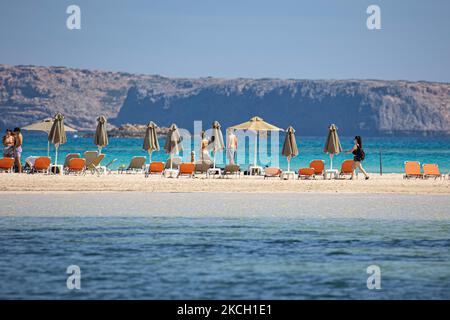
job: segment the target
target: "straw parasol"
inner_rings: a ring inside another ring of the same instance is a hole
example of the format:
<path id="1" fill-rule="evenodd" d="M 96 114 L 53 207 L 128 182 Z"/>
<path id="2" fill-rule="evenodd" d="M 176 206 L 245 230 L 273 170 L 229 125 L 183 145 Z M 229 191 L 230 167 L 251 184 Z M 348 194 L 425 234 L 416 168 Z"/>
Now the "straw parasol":
<path id="1" fill-rule="evenodd" d="M 22 127 L 22 130 L 35 131 L 40 131 L 48 133 L 46 134 L 48 135 L 52 127 L 54 121 L 53 118 L 46 118 L 38 122 Z M 66 125 L 64 125 L 64 128 L 66 132 L 76 132 L 77 130 Z M 50 141 L 48 141 L 47 152 L 47 156 L 50 156 Z"/>
<path id="2" fill-rule="evenodd" d="M 178 128 L 176 124 L 172 124 L 169 128 L 169 130 L 167 134 L 165 143 L 164 148 L 166 152 L 170 154 L 171 169 L 173 169 L 173 154 L 178 154 L 179 151 L 182 151 L 182 147 L 181 142 L 182 141 Z"/>
<path id="3" fill-rule="evenodd" d="M 329 128 L 329 130 L 327 138 L 324 149 L 324 152 L 329 154 L 330 156 L 330 168 L 332 171 L 333 167 L 333 155 L 338 154 L 343 151 L 340 142 L 337 132 L 337 128 L 335 124 L 331 124 Z"/>
<path id="4" fill-rule="evenodd" d="M 264 121 L 262 118 L 255 116 L 248 121 L 234 126 L 229 127 L 235 130 L 251 130 L 256 132 L 255 139 L 254 161 L 253 165 L 256 166 L 257 160 L 257 136 L 258 132 L 263 131 L 283 131 L 283 129 L 277 127 Z"/>
<path id="5" fill-rule="evenodd" d="M 54 118 L 54 120 L 53 124 L 49 133 L 48 140 L 51 143 L 55 145 L 55 165 L 57 165 L 58 155 L 58 149 L 61 144 L 65 144 L 67 141 L 64 125 L 64 117 L 61 113 L 57 113 Z"/>
<path id="6" fill-rule="evenodd" d="M 215 120 L 212 124 L 212 134 L 211 141 L 213 153 L 213 166 L 215 169 L 216 156 L 216 152 L 224 149 L 225 147 L 221 130 L 221 126 L 219 122 Z"/>
<path id="7" fill-rule="evenodd" d="M 102 148 L 108 145 L 109 142 L 108 139 L 107 129 L 106 128 L 107 120 L 105 116 L 101 116 L 97 118 L 97 124 L 96 131 L 94 137 L 94 143 L 98 148 L 98 153 L 101 154 Z"/>
<path id="8" fill-rule="evenodd" d="M 291 126 L 289 126 L 286 130 L 285 138 L 282 151 L 282 155 L 286 156 L 288 161 L 288 173 L 290 170 L 290 164 L 291 158 L 297 156 L 299 152 L 298 149 L 295 137 L 295 129 Z"/>
<path id="9" fill-rule="evenodd" d="M 147 126 L 147 127 L 144 139 L 143 148 L 145 150 L 149 153 L 149 163 L 151 163 L 152 159 L 152 152 L 155 151 L 159 151 L 160 149 L 156 130 L 157 126 L 154 122 L 151 121 Z"/>

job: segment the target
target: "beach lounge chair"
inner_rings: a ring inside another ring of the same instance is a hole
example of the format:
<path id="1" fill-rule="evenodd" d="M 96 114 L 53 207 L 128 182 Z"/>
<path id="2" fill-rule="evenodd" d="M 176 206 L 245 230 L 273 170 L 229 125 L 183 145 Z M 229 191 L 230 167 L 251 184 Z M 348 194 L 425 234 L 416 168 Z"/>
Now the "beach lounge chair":
<path id="1" fill-rule="evenodd" d="M 32 167 L 32 172 L 43 173 L 49 173 L 49 171 L 51 163 L 51 159 L 48 157 L 38 157 L 34 162 L 33 169 Z"/>
<path id="2" fill-rule="evenodd" d="M 404 166 L 405 166 L 405 170 L 404 179 L 416 178 L 423 178 L 423 173 L 422 175 L 421 170 L 420 163 L 416 161 L 405 161 Z"/>
<path id="3" fill-rule="evenodd" d="M 66 169 L 68 167 L 69 163 L 70 160 L 74 158 L 80 158 L 80 154 L 78 153 L 70 153 L 72 154 L 67 154 L 64 162 L 63 168 Z"/>
<path id="4" fill-rule="evenodd" d="M 70 160 L 67 168 L 65 172 L 67 174 L 73 173 L 76 174 L 85 174 L 86 166 L 86 160 L 83 158 L 74 158 Z"/>
<path id="5" fill-rule="evenodd" d="M 433 178 L 437 179 L 438 178 L 442 179 L 444 176 L 445 175 L 441 174 L 439 168 L 437 164 L 424 164 L 423 167 L 423 177 L 426 178 Z"/>
<path id="6" fill-rule="evenodd" d="M 339 177 L 351 176 L 353 171 L 353 165 L 354 161 L 352 160 L 344 160 L 341 165 L 341 168 L 339 173 Z"/>
<path id="7" fill-rule="evenodd" d="M 99 173 L 100 174 L 106 174 L 106 173 L 110 174 L 112 172 L 111 167 L 117 160 L 118 159 L 114 159 L 112 160 L 104 166 L 99 165 L 98 167 L 97 165 L 97 169 Z"/>
<path id="8" fill-rule="evenodd" d="M 192 178 L 194 176 L 195 164 L 193 163 L 181 163 L 179 166 L 179 170 L 177 178 L 184 175 L 184 176 L 188 176 Z"/>
<path id="9" fill-rule="evenodd" d="M 98 155 L 98 151 L 86 151 L 85 153 L 84 151 L 83 157 L 86 161 L 86 167 L 89 167 L 92 162 L 96 159 Z"/>
<path id="10" fill-rule="evenodd" d="M 22 169 L 22 172 L 27 173 L 33 173 L 33 169 L 35 161 L 38 157 L 34 156 L 30 156 L 25 159 L 25 164 Z"/>
<path id="11" fill-rule="evenodd" d="M 86 169 L 90 171 L 92 174 L 96 173 L 100 175 L 103 171 L 101 168 L 101 163 L 103 160 L 105 156 L 105 154 L 100 154 L 96 156 L 97 157 L 90 162 L 92 163 L 86 164 Z"/>
<path id="12" fill-rule="evenodd" d="M 234 175 L 235 176 L 239 178 L 240 178 L 240 166 L 236 164 L 230 164 L 226 165 L 223 171 L 223 176 L 225 177 L 229 177 Z"/>
<path id="13" fill-rule="evenodd" d="M 13 172 L 14 160 L 13 158 L 1 158 L 0 161 L 0 172 L 6 172 L 11 173 Z"/>
<path id="14" fill-rule="evenodd" d="M 195 165 L 194 173 L 197 174 L 207 174 L 208 168 L 209 170 L 212 166 L 212 164 L 208 162 L 204 162 L 200 161 L 201 162 L 196 162 Z"/>
<path id="15" fill-rule="evenodd" d="M 269 178 L 274 178 L 276 177 L 281 178 L 282 169 L 275 167 L 267 167 L 269 168 L 265 168 L 264 173 L 264 179 Z"/>
<path id="16" fill-rule="evenodd" d="M 165 166 L 166 165 L 162 162 L 152 162 L 149 167 L 148 171 L 146 173 L 145 177 L 148 177 L 149 175 L 156 174 L 162 176 L 164 172 Z"/>
<path id="17" fill-rule="evenodd" d="M 172 169 L 178 169 L 179 165 L 183 162 L 182 161 L 181 157 L 174 157 L 173 160 Z M 171 160 L 172 159 L 168 158 L 165 164 L 165 169 L 171 169 Z"/>
<path id="18" fill-rule="evenodd" d="M 126 173 L 140 173 L 144 172 L 146 157 L 142 156 L 136 156 L 132 158 L 128 166 L 125 170 Z"/>
<path id="19" fill-rule="evenodd" d="M 322 160 L 312 160 L 310 163 L 309 167 L 313 169 L 314 169 L 314 175 L 317 176 L 322 176 L 325 178 L 324 174 L 325 172 L 325 162 Z"/>
<path id="20" fill-rule="evenodd" d="M 298 179 L 315 179 L 315 169 L 313 168 L 300 168 L 298 172 Z"/>

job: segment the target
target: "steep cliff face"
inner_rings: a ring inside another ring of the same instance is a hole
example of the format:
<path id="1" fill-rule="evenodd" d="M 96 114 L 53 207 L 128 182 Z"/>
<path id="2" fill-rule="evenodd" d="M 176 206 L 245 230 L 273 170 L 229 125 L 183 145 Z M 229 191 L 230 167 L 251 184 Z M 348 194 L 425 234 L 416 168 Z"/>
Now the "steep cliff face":
<path id="1" fill-rule="evenodd" d="M 417 135 L 432 134 L 450 134 L 450 84 L 419 82 L 363 80 L 318 80 L 236 79 L 203 78 L 195 79 L 181 79 L 156 76 L 82 70 L 54 67 L 50 68 L 26 66 L 9 67 L 0 65 L 0 108 L 1 112 L 0 127 L 22 125 L 50 116 L 59 111 L 65 115 L 67 123 L 84 130 L 94 130 L 96 115 L 105 114 L 116 125 L 127 123 L 145 123 L 151 120 L 164 127 L 175 121 L 180 127 L 191 129 L 194 120 L 202 120 L 205 127 L 209 127 L 212 121 L 219 120 L 223 127 L 245 121 L 252 116 L 258 115 L 281 127 L 294 126 L 300 135 L 322 135 L 328 124 L 336 122 L 342 134 L 361 134 L 368 135 L 401 134 Z"/>

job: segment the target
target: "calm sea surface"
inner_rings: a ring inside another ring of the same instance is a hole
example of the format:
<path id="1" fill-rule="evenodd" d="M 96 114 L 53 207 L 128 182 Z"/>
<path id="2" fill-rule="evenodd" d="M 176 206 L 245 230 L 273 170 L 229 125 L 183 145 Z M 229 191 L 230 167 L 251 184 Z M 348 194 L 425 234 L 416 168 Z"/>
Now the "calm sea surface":
<path id="1" fill-rule="evenodd" d="M 405 160 L 415 160 L 424 163 L 437 163 L 443 172 L 450 172 L 450 138 L 397 138 L 383 137 L 379 138 L 369 137 L 364 140 L 366 155 L 364 165 L 369 172 L 380 172 L 380 149 L 382 153 L 382 160 L 383 172 L 389 173 L 396 172 L 403 172 L 403 165 Z M 113 167 L 116 168 L 122 164 L 127 165 L 132 156 L 149 156 L 146 152 L 142 150 L 143 139 L 135 138 L 110 138 L 110 145 L 102 150 L 106 155 L 104 162 L 105 164 L 112 160 L 117 159 Z M 301 137 L 297 137 L 300 155 L 292 160 L 292 169 L 308 166 L 310 161 L 314 159 L 324 159 L 329 166 L 329 156 L 323 153 L 323 148 L 325 137 Z M 25 132 L 24 158 L 31 155 L 38 156 L 47 154 L 47 141 L 45 135 Z M 60 164 L 67 153 L 82 153 L 87 150 L 96 150 L 91 138 L 81 138 L 68 135 L 68 142 L 60 147 Z M 283 169 L 287 169 L 286 157 L 275 157 L 269 152 L 261 152 L 258 161 L 264 165 L 271 165 L 267 161 L 279 159 L 279 166 Z M 243 169 L 250 163 L 253 162 L 253 142 L 251 138 L 243 155 L 238 159 Z M 352 155 L 340 154 L 334 158 L 334 166 L 339 167 L 341 162 L 346 159 L 351 159 Z M 341 142 L 344 149 L 348 151 L 352 146 L 352 137 L 341 137 Z M 185 141 L 184 148 L 188 151 L 181 154 L 185 162 L 190 160 L 191 143 Z M 168 157 L 163 151 L 153 153 L 153 160 L 160 161 L 165 161 Z M 222 154 L 217 156 L 218 162 L 224 163 L 226 157 Z M 281 151 L 284 136 L 280 135 L 279 155 Z M 161 149 L 164 145 L 163 137 L 160 141 Z M 51 156 L 54 157 L 54 150 L 52 146 Z M 197 147 L 194 151 L 199 154 Z"/>
<path id="2" fill-rule="evenodd" d="M 219 194 L 210 196 L 198 194 L 121 194 L 48 195 L 10 195 L 0 210 L 0 299 L 16 298 L 117 299 L 348 299 L 450 299 L 450 232 L 449 199 L 444 196 L 281 195 L 276 199 L 266 199 L 257 206 L 258 195 Z M 77 264 L 81 269 L 81 291 L 66 289 L 66 267 Z M 381 290 L 367 290 L 367 269 L 371 264 L 381 267 Z M 202 197 L 213 197 L 219 205 L 198 206 Z"/>

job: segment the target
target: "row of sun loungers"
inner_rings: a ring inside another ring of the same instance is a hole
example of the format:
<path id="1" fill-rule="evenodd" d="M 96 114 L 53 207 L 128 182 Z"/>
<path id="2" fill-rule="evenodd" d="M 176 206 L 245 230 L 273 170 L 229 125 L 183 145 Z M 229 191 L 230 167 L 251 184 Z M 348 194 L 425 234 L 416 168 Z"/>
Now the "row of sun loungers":
<path id="1" fill-rule="evenodd" d="M 68 154 L 65 159 L 62 169 L 64 174 L 84 174 L 88 172 L 100 174 L 110 172 L 110 166 L 117 160 L 115 159 L 106 165 L 102 166 L 101 163 L 106 155 L 102 154 L 98 154 L 97 151 L 88 151 L 83 154 L 83 159 L 79 153 Z M 49 173 L 53 170 L 53 173 L 59 173 L 59 168 L 52 166 L 50 157 L 30 157 L 26 159 L 26 163 L 24 168 L 25 172 L 32 173 Z M 14 164 L 14 159 L 10 158 L 0 159 L 0 171 L 12 172 Z"/>
<path id="2" fill-rule="evenodd" d="M 437 164 L 425 164 L 422 166 L 423 170 L 422 172 L 420 162 L 414 161 L 405 161 L 405 170 L 404 179 L 409 179 L 413 178 L 417 179 L 419 178 L 423 179 L 432 178 L 436 179 L 439 178 L 441 179 L 445 177 L 441 173 Z"/>
<path id="3" fill-rule="evenodd" d="M 132 158 L 128 166 L 123 167 L 118 170 L 119 173 L 145 173 L 146 178 L 152 175 L 164 175 L 165 171 L 169 169 L 177 170 L 177 177 L 187 176 L 192 177 L 201 174 L 209 175 L 212 164 L 204 162 L 190 163 L 183 163 L 180 157 L 176 157 L 165 162 L 152 162 L 146 170 L 146 158 L 142 156 L 137 156 Z M 83 154 L 83 158 L 79 153 L 68 154 L 65 159 L 63 169 L 63 174 L 85 174 L 88 172 L 99 175 L 111 172 L 110 166 L 116 162 L 116 158 L 105 165 L 101 165 L 105 155 L 96 153 L 98 151 L 88 151 Z M 438 165 L 434 164 L 424 164 L 422 167 L 418 161 L 406 161 L 404 178 L 409 179 L 413 178 L 417 179 L 438 178 L 442 179 L 444 176 L 440 171 Z M 314 179 L 321 176 L 325 179 L 326 175 L 325 164 L 323 160 L 312 160 L 308 168 L 301 168 L 296 172 L 298 179 Z M 52 165 L 50 157 L 31 157 L 26 160 L 26 167 L 30 173 L 50 173 Z M 346 160 L 342 162 L 341 167 L 338 173 L 338 177 L 342 178 L 346 176 L 351 176 L 353 168 L 353 160 Z M 222 176 L 227 177 L 233 176 L 240 177 L 241 172 L 239 165 L 229 164 L 222 170 Z M 283 173 L 282 169 L 275 167 L 269 167 L 264 169 L 264 179 L 273 178 L 281 178 Z M 14 164 L 14 159 L 8 158 L 2 158 L 0 161 L 0 172 L 12 172 Z"/>
<path id="4" fill-rule="evenodd" d="M 208 176 L 210 174 L 208 170 L 212 168 L 212 165 L 208 163 L 204 162 L 192 163 L 175 163 L 175 160 L 171 166 L 169 161 L 165 163 L 161 162 L 152 162 L 146 172 L 146 177 L 149 177 L 151 175 L 156 175 L 163 176 L 166 169 L 172 169 L 177 170 L 177 177 L 187 176 L 188 177 L 195 177 L 193 176 L 204 174 Z M 240 177 L 240 165 L 228 164 L 222 171 L 222 175 L 225 177 L 233 176 Z"/>

